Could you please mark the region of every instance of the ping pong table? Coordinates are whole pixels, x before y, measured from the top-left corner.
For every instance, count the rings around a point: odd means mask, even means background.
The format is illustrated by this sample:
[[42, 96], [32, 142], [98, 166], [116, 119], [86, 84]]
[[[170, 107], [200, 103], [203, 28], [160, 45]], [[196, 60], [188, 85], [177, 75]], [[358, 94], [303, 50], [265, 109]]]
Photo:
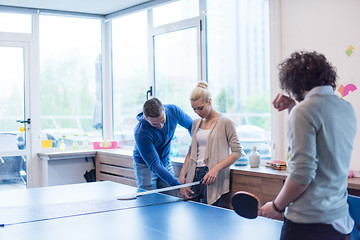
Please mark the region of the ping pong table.
[[178, 198], [159, 193], [142, 196], [132, 200], [117, 200], [118, 196], [139, 191], [133, 187], [112, 182], [105, 181], [103, 182], [85, 183], [0, 192], [0, 240], [69, 240], [130, 239], [138, 240], [185, 239], [204, 239], [208, 240], [215, 239], [248, 239], [255, 240], [259, 239], [274, 240], [279, 239], [282, 222], [261, 217], [254, 219], [244, 219], [231, 210], [189, 201], [183, 201]]

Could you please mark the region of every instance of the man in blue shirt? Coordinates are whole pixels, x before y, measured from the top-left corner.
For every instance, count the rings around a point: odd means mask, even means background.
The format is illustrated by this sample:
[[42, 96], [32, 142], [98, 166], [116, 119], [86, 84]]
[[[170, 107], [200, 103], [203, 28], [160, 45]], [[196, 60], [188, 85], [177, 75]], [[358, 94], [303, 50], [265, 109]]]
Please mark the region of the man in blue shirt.
[[[139, 121], [134, 130], [135, 146], [133, 153], [135, 174], [138, 188], [149, 190], [169, 186], [173, 186], [182, 184], [175, 178], [174, 170], [169, 156], [170, 154], [171, 142], [178, 124], [189, 130], [190, 135], [193, 120], [185, 112], [175, 105], [163, 105], [160, 100], [156, 98], [153, 98], [146, 101], [143, 106], [143, 112], [137, 115], [137, 120]], [[191, 189], [187, 188], [181, 190], [181, 194], [188, 198], [187, 193], [192, 193]]]

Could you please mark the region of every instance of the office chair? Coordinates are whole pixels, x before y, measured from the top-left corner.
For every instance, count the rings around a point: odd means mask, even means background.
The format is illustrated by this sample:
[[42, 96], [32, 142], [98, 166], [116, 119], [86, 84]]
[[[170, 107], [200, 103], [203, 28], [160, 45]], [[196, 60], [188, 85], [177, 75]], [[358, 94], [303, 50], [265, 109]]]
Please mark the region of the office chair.
[[[26, 183], [26, 173], [23, 168], [26, 167], [26, 161], [25, 157], [20, 155], [16, 156], [11, 156], [0, 157], [0, 180], [6, 180], [21, 179], [25, 185]], [[0, 151], [5, 152], [14, 152], [19, 151], [18, 138], [16, 134], [12, 133], [0, 133]]]
[[349, 205], [349, 211], [350, 215], [353, 219], [355, 223], [355, 225], [353, 230], [351, 233], [351, 240], [359, 240], [359, 236], [360, 218], [360, 197], [355, 196], [351, 195], [348, 195], [348, 197], [347, 201]]

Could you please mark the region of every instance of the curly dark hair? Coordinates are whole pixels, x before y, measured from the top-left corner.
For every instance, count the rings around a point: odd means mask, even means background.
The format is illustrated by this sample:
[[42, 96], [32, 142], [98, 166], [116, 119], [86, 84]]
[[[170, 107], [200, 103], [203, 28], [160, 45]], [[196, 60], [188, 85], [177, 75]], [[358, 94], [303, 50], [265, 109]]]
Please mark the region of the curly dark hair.
[[335, 90], [336, 86], [336, 81], [337, 77], [336, 68], [331, 65], [327, 60], [325, 56], [316, 52], [310, 52], [300, 51], [292, 53], [290, 57], [279, 64], [279, 73], [280, 87], [290, 95], [294, 97], [298, 101], [304, 100], [303, 99], [302, 95], [304, 91], [309, 91], [313, 88], [318, 86], [322, 86], [329, 85]]
[[165, 112], [165, 109], [162, 103], [159, 99], [155, 98], [151, 98], [144, 103], [143, 108], [143, 116], [144, 114], [145, 118], [150, 117], [159, 117], [164, 110]]

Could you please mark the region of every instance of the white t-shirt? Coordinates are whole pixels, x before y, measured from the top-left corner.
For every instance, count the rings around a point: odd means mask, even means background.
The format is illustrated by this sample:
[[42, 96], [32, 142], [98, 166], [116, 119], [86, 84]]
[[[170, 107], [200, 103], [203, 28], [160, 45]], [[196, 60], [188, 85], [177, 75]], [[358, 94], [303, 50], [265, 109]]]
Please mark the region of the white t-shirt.
[[201, 167], [206, 166], [205, 161], [205, 155], [207, 139], [211, 129], [201, 129], [199, 128], [196, 134], [197, 143], [198, 147], [197, 152], [197, 167]]

